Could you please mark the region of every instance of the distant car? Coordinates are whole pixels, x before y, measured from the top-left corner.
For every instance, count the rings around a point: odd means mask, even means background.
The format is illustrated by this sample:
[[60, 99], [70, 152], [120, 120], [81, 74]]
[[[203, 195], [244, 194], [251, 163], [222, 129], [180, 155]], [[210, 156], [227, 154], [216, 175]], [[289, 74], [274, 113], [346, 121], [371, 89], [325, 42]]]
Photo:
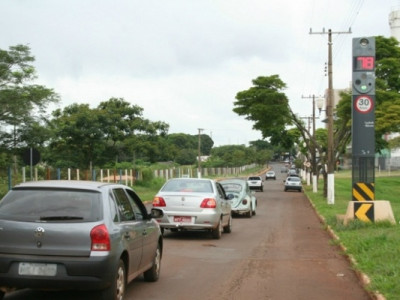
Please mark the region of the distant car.
[[265, 178], [266, 180], [271, 179], [277, 180], [276, 179], [276, 175], [274, 171], [268, 171], [266, 174]]
[[4, 290], [27, 288], [49, 290], [100, 290], [97, 299], [123, 299], [126, 291], [127, 283], [143, 273], [145, 281], [155, 281], [159, 278], [163, 244], [161, 230], [154, 218], [162, 216], [161, 209], [153, 209], [150, 215], [137, 194], [129, 187], [119, 184], [84, 181], [68, 181], [54, 180], [22, 183], [11, 189], [0, 202], [0, 300], [4, 297]]
[[230, 233], [232, 220], [231, 213], [231, 202], [227, 197], [222, 185], [214, 180], [201, 178], [176, 178], [168, 180], [155, 196], [153, 200], [153, 207], [163, 210], [163, 217], [158, 219], [160, 225], [163, 230], [168, 229], [172, 231], [185, 230], [205, 230], [211, 232], [213, 238], [218, 239], [222, 236], [222, 231], [226, 233]]
[[289, 175], [287, 176], [295, 175], [293, 176], [298, 176], [298, 173], [296, 169], [292, 168], [293, 169], [289, 169], [287, 174]]
[[228, 179], [224, 180], [219, 181], [223, 187], [228, 198], [231, 200], [232, 214], [236, 214], [240, 215], [243, 214], [250, 218], [251, 217], [256, 214], [257, 200], [254, 192], [250, 190], [247, 181], [240, 179]]
[[295, 176], [290, 176], [286, 178], [284, 185], [284, 191], [292, 190], [296, 190], [300, 192], [302, 191], [302, 185], [301, 180], [299, 177]]
[[247, 178], [247, 181], [250, 189], [252, 190], [256, 190], [263, 191], [263, 181], [261, 176], [251, 176]]

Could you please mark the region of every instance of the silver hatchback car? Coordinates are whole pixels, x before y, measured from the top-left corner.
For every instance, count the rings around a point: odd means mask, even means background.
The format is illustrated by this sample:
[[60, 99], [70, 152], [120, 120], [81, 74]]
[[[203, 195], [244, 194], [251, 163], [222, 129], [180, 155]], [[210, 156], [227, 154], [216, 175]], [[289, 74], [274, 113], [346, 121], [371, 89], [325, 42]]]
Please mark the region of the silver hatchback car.
[[163, 216], [162, 211], [154, 209], [150, 215], [135, 191], [125, 185], [85, 181], [38, 181], [25, 183], [15, 186], [0, 202], [0, 300], [4, 297], [5, 291], [21, 288], [60, 290], [68, 289], [85, 290], [99, 290], [97, 299], [112, 300], [123, 300], [127, 283], [140, 274], [148, 281], [156, 281], [159, 276], [163, 245], [161, 230], [154, 218]]
[[212, 234], [213, 238], [218, 239], [222, 236], [222, 231], [226, 233], [230, 233], [232, 220], [231, 213], [231, 202], [227, 197], [223, 188], [220, 183], [210, 179], [186, 178], [177, 178], [168, 180], [153, 199], [153, 207], [162, 209], [164, 216], [158, 219], [160, 225], [162, 229], [168, 229], [172, 231], [185, 230], [209, 230]]

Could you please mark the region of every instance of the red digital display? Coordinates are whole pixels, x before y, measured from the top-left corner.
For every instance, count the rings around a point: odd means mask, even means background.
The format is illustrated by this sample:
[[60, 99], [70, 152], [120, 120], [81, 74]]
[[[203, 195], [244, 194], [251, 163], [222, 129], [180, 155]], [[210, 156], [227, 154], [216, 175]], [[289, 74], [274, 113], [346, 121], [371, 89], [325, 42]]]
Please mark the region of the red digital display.
[[359, 57], [354, 57], [353, 66], [353, 70], [355, 71], [370, 70], [374, 70], [375, 66], [375, 58], [372, 56], [357, 56]]

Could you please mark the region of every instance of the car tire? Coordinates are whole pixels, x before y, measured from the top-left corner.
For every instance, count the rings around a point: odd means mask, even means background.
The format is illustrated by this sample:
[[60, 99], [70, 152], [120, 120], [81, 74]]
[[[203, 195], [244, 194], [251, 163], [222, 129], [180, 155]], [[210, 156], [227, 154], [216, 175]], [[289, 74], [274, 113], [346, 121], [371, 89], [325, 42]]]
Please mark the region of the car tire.
[[217, 226], [215, 227], [217, 228], [212, 229], [212, 237], [215, 239], [220, 239], [222, 235], [222, 224], [221, 219], [220, 219]]
[[126, 271], [124, 262], [120, 259], [119, 262], [116, 273], [114, 279], [111, 284], [111, 286], [106, 289], [101, 291], [100, 298], [102, 300], [123, 300], [126, 290], [127, 281], [126, 280]]
[[226, 233], [231, 233], [232, 231], [232, 216], [229, 216], [229, 218], [228, 225], [223, 228], [223, 232]]
[[161, 251], [159, 243], [156, 249], [152, 267], [143, 273], [145, 281], [152, 282], [154, 282], [158, 280], [159, 279], [161, 264]]
[[250, 209], [246, 214], [246, 216], [249, 218], [251, 218], [253, 214], [253, 210], [251, 205], [250, 208]]

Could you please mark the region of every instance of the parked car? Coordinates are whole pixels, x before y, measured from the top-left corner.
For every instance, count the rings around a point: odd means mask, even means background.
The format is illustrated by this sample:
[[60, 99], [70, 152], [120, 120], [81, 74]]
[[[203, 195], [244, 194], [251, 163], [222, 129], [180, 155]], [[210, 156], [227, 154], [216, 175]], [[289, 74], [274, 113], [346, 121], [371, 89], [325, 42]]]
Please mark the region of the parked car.
[[0, 202], [0, 296], [1, 300], [4, 296], [4, 290], [26, 288], [49, 290], [100, 290], [97, 299], [112, 300], [116, 299], [123, 300], [128, 282], [142, 273], [146, 281], [155, 281], [159, 278], [163, 244], [161, 230], [154, 217], [161, 217], [163, 213], [160, 209], [155, 209], [149, 214], [139, 197], [131, 188], [120, 184], [116, 184], [86, 181], [63, 181], [55, 180], [22, 183], [11, 189]]
[[255, 190], [263, 191], [263, 181], [261, 176], [249, 176], [247, 179], [248, 184], [250, 188], [250, 189]]
[[172, 231], [185, 230], [203, 230], [210, 231], [213, 238], [218, 239], [222, 236], [222, 231], [226, 233], [230, 233], [232, 220], [231, 213], [231, 203], [227, 197], [222, 185], [214, 180], [197, 178], [175, 178], [167, 181], [154, 198], [152, 206], [163, 210], [163, 217], [158, 219], [160, 225], [162, 229], [168, 229]]
[[220, 183], [223, 187], [228, 198], [231, 200], [232, 214], [241, 215], [243, 214], [250, 218], [254, 215], [256, 215], [257, 200], [255, 196], [255, 192], [250, 190], [248, 183], [244, 180], [240, 179], [227, 179], [225, 180], [221, 180]]
[[286, 178], [284, 185], [284, 191], [292, 190], [296, 190], [300, 192], [302, 191], [302, 185], [301, 180], [299, 177], [295, 176], [290, 176]]
[[276, 179], [276, 175], [274, 171], [268, 171], [266, 174], [265, 178], [266, 180], [271, 179], [277, 180]]

